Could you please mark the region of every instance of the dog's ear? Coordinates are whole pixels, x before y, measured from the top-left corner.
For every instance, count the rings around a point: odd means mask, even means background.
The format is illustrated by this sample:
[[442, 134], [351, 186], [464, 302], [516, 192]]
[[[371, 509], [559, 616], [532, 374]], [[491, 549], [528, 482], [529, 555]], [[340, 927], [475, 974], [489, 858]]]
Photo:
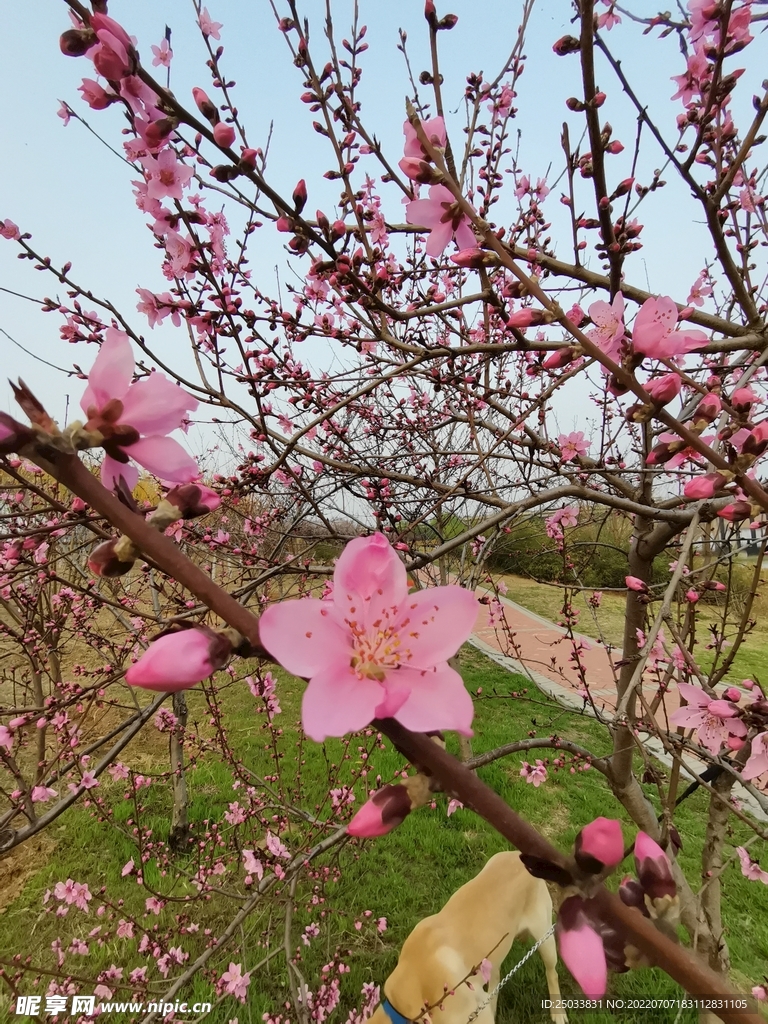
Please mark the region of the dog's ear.
[[521, 854], [521, 861], [531, 875], [557, 884], [564, 888], [572, 885], [574, 881], [570, 872], [565, 868], [543, 858], [525, 854]]

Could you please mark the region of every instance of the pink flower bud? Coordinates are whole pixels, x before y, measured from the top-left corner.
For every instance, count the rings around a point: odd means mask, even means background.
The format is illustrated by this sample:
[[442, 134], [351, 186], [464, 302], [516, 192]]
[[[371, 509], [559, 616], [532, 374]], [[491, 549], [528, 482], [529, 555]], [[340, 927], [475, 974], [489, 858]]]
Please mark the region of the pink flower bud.
[[628, 589], [640, 593], [648, 593], [648, 588], [646, 583], [638, 578], [633, 576], [625, 576], [625, 583]]
[[496, 263], [497, 259], [494, 254], [478, 247], [469, 247], [451, 255], [451, 261], [460, 267], [467, 268], [476, 269], [486, 265]]
[[258, 157], [258, 151], [251, 148], [244, 148], [241, 155], [241, 163], [247, 168], [251, 170], [255, 169]]
[[580, 50], [580, 42], [578, 38], [569, 35], [565, 35], [556, 41], [552, 48], [556, 55], [561, 56], [579, 52]]
[[565, 900], [559, 910], [556, 926], [557, 941], [561, 957], [566, 966], [589, 999], [600, 999], [605, 995], [607, 984], [607, 967], [603, 942], [598, 932], [590, 923], [588, 911], [588, 902], [577, 895]]
[[564, 346], [546, 357], [542, 364], [545, 369], [558, 369], [570, 364], [574, 359], [578, 358], [578, 349], [574, 346]]
[[438, 178], [435, 170], [431, 164], [426, 160], [415, 157], [405, 157], [400, 160], [398, 165], [405, 175], [411, 180], [424, 184], [430, 184], [435, 182]]
[[307, 199], [307, 189], [305, 180], [301, 179], [295, 187], [292, 197], [296, 213], [300, 214], [305, 206]]
[[630, 876], [626, 876], [622, 881], [619, 887], [618, 894], [620, 898], [625, 905], [639, 909], [647, 917], [651, 916], [645, 903], [645, 893], [642, 887], [638, 881]]
[[739, 710], [734, 705], [732, 701], [725, 699], [718, 699], [710, 702], [707, 708], [707, 713], [722, 719], [735, 717], [739, 714]]
[[94, 575], [107, 578], [117, 577], [125, 574], [130, 571], [135, 562], [137, 551], [127, 538], [119, 537], [109, 540], [99, 545], [92, 550], [88, 558], [88, 567]]
[[758, 395], [755, 394], [750, 387], [743, 387], [734, 391], [731, 397], [731, 404], [735, 411], [741, 413], [749, 411], [750, 407], [758, 400]]
[[528, 307], [519, 310], [511, 314], [507, 321], [507, 326], [524, 329], [532, 326], [536, 326], [549, 321], [548, 313], [544, 310], [534, 309]]
[[722, 402], [718, 395], [711, 392], [704, 396], [696, 408], [694, 415], [694, 421], [699, 421], [703, 420], [707, 423], [713, 422], [722, 410]]
[[90, 18], [90, 24], [92, 29], [102, 42], [102, 36], [106, 36], [110, 44], [115, 40], [129, 52], [133, 49], [133, 43], [131, 38], [122, 26], [114, 19], [105, 14], [96, 12], [92, 14]]
[[236, 137], [234, 128], [230, 125], [223, 122], [220, 122], [214, 126], [213, 135], [218, 146], [222, 148], [230, 148], [234, 142]]
[[612, 141], [605, 147], [605, 151], [613, 155], [617, 155], [621, 153], [624, 149], [623, 144], [617, 140]]
[[662, 376], [654, 378], [644, 385], [645, 389], [657, 405], [665, 405], [672, 401], [680, 392], [682, 384], [680, 376], [676, 373], [669, 373]]
[[412, 809], [411, 799], [407, 789], [400, 784], [385, 786], [373, 794], [354, 816], [348, 825], [348, 833], [353, 836], [369, 838], [384, 835], [396, 828], [405, 819]]
[[198, 87], [193, 87], [192, 92], [194, 101], [200, 113], [214, 125], [219, 122], [219, 116], [218, 111], [215, 105], [210, 99], [204, 90]]
[[163, 692], [174, 692], [191, 687], [221, 668], [227, 662], [232, 650], [232, 643], [225, 637], [204, 626], [163, 635], [153, 642], [136, 663], [129, 668], [125, 675], [125, 681], [130, 685]]
[[59, 43], [61, 52], [65, 55], [76, 57], [84, 55], [96, 43], [96, 38], [94, 33], [86, 29], [73, 29], [64, 32], [60, 37]]
[[758, 456], [762, 454], [768, 447], [768, 421], [763, 421], [755, 427], [753, 431], [746, 438], [742, 446], [742, 452]]
[[165, 495], [165, 500], [176, 507], [181, 514], [181, 518], [185, 520], [196, 518], [216, 510], [221, 505], [221, 499], [215, 491], [201, 484], [191, 483], [176, 486]]
[[587, 872], [598, 873], [607, 867], [615, 867], [624, 857], [624, 845], [620, 822], [617, 820], [598, 817], [583, 828], [578, 834], [575, 841], [575, 859], [578, 865]]
[[741, 685], [748, 690], [752, 690], [755, 686], [755, 682], [751, 679], [743, 679]]
[[738, 703], [741, 699], [742, 694], [738, 688], [731, 686], [724, 691], [723, 696], [726, 700]]
[[685, 596], [687, 601], [692, 604], [696, 603], [700, 599], [700, 595], [695, 589], [691, 588], [686, 592]]
[[733, 751], [738, 751], [742, 749], [746, 741], [741, 737], [729, 735], [726, 741], [726, 746]]
[[644, 832], [639, 831], [635, 842], [634, 855], [636, 870], [640, 883], [647, 894], [653, 899], [661, 898], [666, 895], [674, 897], [677, 891], [668, 857], [658, 844]]
[[725, 507], [718, 512], [718, 516], [731, 522], [739, 522], [751, 518], [752, 510], [750, 503], [744, 500], [740, 500]]
[[699, 476], [694, 478], [687, 482], [684, 488], [684, 494], [686, 498], [694, 500], [699, 499], [705, 499], [713, 497], [715, 493], [723, 488], [728, 481], [722, 473], [714, 472]]

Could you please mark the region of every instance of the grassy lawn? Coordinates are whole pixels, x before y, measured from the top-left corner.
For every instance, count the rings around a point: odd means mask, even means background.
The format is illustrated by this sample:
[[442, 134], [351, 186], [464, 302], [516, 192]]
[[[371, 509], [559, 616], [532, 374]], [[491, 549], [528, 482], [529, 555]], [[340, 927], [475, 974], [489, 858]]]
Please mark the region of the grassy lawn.
[[[625, 592], [604, 591], [600, 607], [594, 610], [587, 602], [593, 591], [571, 592], [573, 606], [579, 613], [577, 631], [593, 639], [602, 639], [617, 647], [622, 647], [625, 615]], [[563, 590], [558, 586], [516, 576], [504, 575], [500, 577], [508, 587], [508, 598], [546, 619], [556, 622], [562, 620]], [[752, 613], [758, 624], [741, 645], [729, 674], [734, 680], [747, 677], [768, 682], [768, 637], [759, 624], [768, 613], [768, 606], [758, 597], [755, 602]], [[702, 666], [709, 668], [712, 664], [713, 654], [705, 648], [711, 642], [710, 625], [716, 625], [722, 630], [722, 608], [713, 603], [698, 607], [699, 634], [696, 654]], [[726, 636], [735, 632], [732, 612], [726, 630]], [[659, 605], [652, 605], [652, 617]]]
[[[234, 799], [231, 768], [211, 754], [188, 772], [196, 835], [219, 829], [226, 872], [212, 881], [221, 892], [200, 896], [190, 880], [199, 865], [194, 855], [167, 863], [166, 839], [171, 798], [167, 783], [142, 790], [142, 824], [152, 826], [156, 848], [146, 850], [145, 881], [165, 897], [195, 896], [193, 903], [169, 903], [158, 917], [144, 914], [144, 900], [151, 894], [120, 872], [130, 858], [140, 861], [132, 830], [137, 808], [123, 796], [126, 785], [106, 778], [98, 791], [104, 811], [77, 806], [49, 830], [49, 844], [34, 854], [22, 892], [0, 915], [0, 951], [25, 953], [37, 968], [56, 969], [50, 943], [59, 935], [66, 947], [74, 936], [89, 941], [90, 958], [67, 957], [65, 969], [75, 975], [117, 965], [128, 971], [144, 965], [158, 995], [167, 987], [148, 953], [138, 953], [138, 939], [115, 939], [116, 919], [133, 913], [149, 932], [163, 938], [178, 914], [183, 927], [200, 925], [176, 939], [194, 960], [211, 936], [219, 935], [242, 903], [245, 888], [236, 849], [253, 848], [260, 838], [249, 822], [232, 828], [223, 816]], [[395, 964], [401, 944], [418, 920], [437, 909], [506, 842], [479, 818], [464, 809], [446, 817], [446, 798], [439, 796], [436, 807], [419, 810], [388, 836], [362, 843], [350, 841], [313, 864], [312, 877], [302, 879], [297, 888], [292, 947], [301, 949], [299, 968], [313, 990], [337, 950], [350, 970], [341, 977], [341, 1002], [328, 1020], [345, 1022], [365, 982], [382, 983]], [[321, 799], [328, 786], [354, 782], [358, 807], [365, 796], [359, 772], [369, 759], [371, 789], [378, 773], [387, 782], [404, 766], [389, 744], [379, 750], [374, 737], [357, 736], [321, 746], [303, 741], [296, 727], [301, 684], [280, 674], [281, 735], [277, 740], [278, 766], [272, 758], [270, 739], [247, 686], [222, 677], [218, 696], [233, 755], [244, 769], [271, 776], [271, 786], [325, 820], [331, 813]], [[470, 691], [484, 688], [476, 707], [474, 754], [530, 733], [567, 735], [599, 754], [608, 752], [605, 735], [592, 720], [564, 710], [533, 690], [514, 700], [509, 693], [527, 684], [467, 647], [461, 652], [462, 670]], [[284, 898], [266, 900], [245, 922], [231, 946], [221, 950], [178, 998], [215, 1001], [214, 984], [233, 958], [250, 971], [277, 947], [279, 952], [254, 974], [245, 1008], [228, 997], [205, 1020], [261, 1022], [262, 1014], [282, 1012], [290, 994], [282, 946]], [[600, 814], [623, 818], [596, 771], [550, 771], [549, 780], [538, 790], [519, 778], [521, 758], [511, 757], [480, 770], [481, 777], [563, 849], [569, 849], [580, 826]], [[746, 992], [763, 977], [768, 959], [768, 887], [744, 879], [736, 862], [724, 871], [724, 911], [736, 990]], [[535, 955], [501, 994], [498, 1019], [505, 1024], [532, 1024], [549, 1019], [539, 1006], [547, 994], [542, 963]], [[94, 893], [104, 885], [113, 906], [101, 918], [72, 909], [63, 920], [41, 910], [44, 890], [69, 877], [88, 884]], [[677, 823], [684, 845], [681, 860], [694, 881], [706, 817], [704, 797], [697, 793], [682, 805]], [[662, 971], [644, 970], [610, 978], [610, 992], [618, 996], [678, 996], [681, 991]], [[124, 762], [147, 774], [167, 770], [167, 739], [151, 728], [123, 754]], [[210, 696], [190, 690], [190, 731], [204, 741], [212, 734]], [[574, 1024], [637, 1019], [573, 1011], [569, 1017]], [[322, 922], [321, 935], [306, 947], [299, 940], [305, 925]], [[281, 835], [289, 849], [308, 833], [303, 825]], [[577, 988], [560, 964], [563, 995], [579, 996]], [[728, 843], [739, 846], [750, 833], [735, 822]], [[654, 1012], [654, 1024], [673, 1024], [676, 1010]], [[510, 954], [507, 969], [519, 960], [527, 945], [518, 942]], [[90, 932], [100, 925], [111, 933], [102, 946]], [[46, 979], [34, 990], [30, 973], [20, 992], [45, 991]], [[188, 875], [171, 890], [171, 880], [180, 865]], [[8, 1009], [7, 989], [0, 989], [0, 1018]], [[375, 921], [386, 916], [388, 928], [379, 934]], [[678, 1024], [695, 1020], [690, 1012]]]

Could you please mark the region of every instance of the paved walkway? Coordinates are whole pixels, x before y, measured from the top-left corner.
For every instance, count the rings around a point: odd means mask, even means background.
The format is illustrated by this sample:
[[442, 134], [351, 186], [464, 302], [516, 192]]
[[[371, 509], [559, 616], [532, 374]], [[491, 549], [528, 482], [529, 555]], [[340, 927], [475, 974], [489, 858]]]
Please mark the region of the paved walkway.
[[[540, 689], [563, 705], [591, 715], [595, 713], [580, 693], [582, 681], [575, 663], [574, 643], [563, 628], [529, 611], [509, 598], [502, 597], [501, 601], [506, 627], [500, 622], [492, 624], [490, 606], [483, 604], [474, 634], [470, 642], [494, 661], [510, 671], [527, 676]], [[578, 657], [583, 666], [590, 693], [599, 714], [610, 719], [616, 708], [615, 665], [623, 658], [620, 648], [608, 649], [597, 641], [580, 634], [574, 634], [580, 649]], [[738, 783], [733, 792], [744, 808], [759, 820], [768, 822], [768, 800], [760, 803]], [[660, 740], [647, 734], [641, 734], [645, 747], [668, 768], [673, 763]], [[657, 693], [658, 683], [644, 680], [643, 693], [649, 705]], [[678, 706], [677, 692], [674, 687], [665, 698], [667, 715]], [[685, 760], [698, 774], [706, 766], [691, 754]], [[502, 653], [513, 646], [516, 657]], [[487, 592], [478, 587], [477, 596], [483, 597]], [[508, 641], [507, 628], [511, 634], [512, 643]]]

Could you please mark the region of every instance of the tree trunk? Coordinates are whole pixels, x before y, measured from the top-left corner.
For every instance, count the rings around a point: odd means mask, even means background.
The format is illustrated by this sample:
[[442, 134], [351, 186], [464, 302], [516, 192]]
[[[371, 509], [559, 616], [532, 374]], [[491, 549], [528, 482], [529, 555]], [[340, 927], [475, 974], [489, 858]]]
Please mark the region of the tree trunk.
[[[730, 811], [729, 805], [714, 796], [710, 796], [709, 814], [704, 846], [702, 853], [702, 875], [704, 883], [700, 897], [701, 913], [706, 922], [706, 944], [698, 943], [698, 950], [706, 957], [710, 967], [718, 973], [727, 973], [730, 967], [729, 952], [724, 936], [721, 913], [721, 889], [720, 874], [723, 862], [723, 850]], [[712, 785], [713, 790], [727, 800], [734, 784], [733, 776], [724, 772]]]
[[184, 692], [180, 691], [173, 695], [173, 712], [177, 719], [177, 723], [172, 732], [170, 742], [170, 757], [173, 776], [173, 802], [171, 826], [168, 843], [171, 849], [177, 853], [183, 852], [189, 844], [188, 795], [184, 764], [183, 747], [188, 711]]

